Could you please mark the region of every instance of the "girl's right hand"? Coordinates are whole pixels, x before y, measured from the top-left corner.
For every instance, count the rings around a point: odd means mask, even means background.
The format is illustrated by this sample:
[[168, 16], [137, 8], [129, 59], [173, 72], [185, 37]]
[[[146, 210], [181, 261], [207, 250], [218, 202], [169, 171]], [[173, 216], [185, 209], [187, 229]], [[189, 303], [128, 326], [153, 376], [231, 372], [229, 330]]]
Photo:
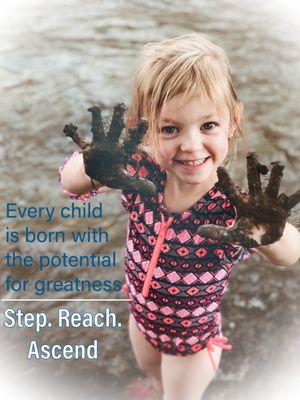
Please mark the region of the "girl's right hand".
[[120, 189], [142, 193], [154, 197], [156, 190], [155, 184], [145, 179], [135, 176], [129, 175], [126, 166], [131, 155], [137, 152], [137, 147], [142, 141], [142, 139], [148, 128], [148, 123], [146, 119], [142, 118], [140, 122], [135, 126], [129, 129], [129, 138], [124, 140], [123, 144], [119, 143], [119, 139], [124, 128], [124, 116], [126, 109], [125, 105], [121, 103], [114, 107], [114, 114], [107, 134], [105, 134], [101, 117], [101, 110], [95, 106], [88, 109], [92, 114], [92, 125], [91, 130], [93, 134], [93, 139], [91, 143], [88, 142], [77, 133], [77, 127], [72, 124], [66, 125], [63, 130], [65, 134], [71, 138], [82, 150], [85, 173], [94, 180], [98, 181], [101, 185], [115, 189]]

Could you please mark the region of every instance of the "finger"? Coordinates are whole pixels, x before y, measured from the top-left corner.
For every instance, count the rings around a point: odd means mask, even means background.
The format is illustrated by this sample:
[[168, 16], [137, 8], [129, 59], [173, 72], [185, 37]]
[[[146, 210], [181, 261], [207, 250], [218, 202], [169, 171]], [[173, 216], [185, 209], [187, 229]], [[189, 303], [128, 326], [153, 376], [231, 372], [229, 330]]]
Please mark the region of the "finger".
[[221, 167], [217, 168], [217, 173], [220, 185], [229, 198], [239, 210], [244, 204], [243, 199], [236, 188], [235, 184], [232, 181], [228, 172], [225, 168]]
[[249, 236], [252, 226], [249, 222], [249, 220], [245, 218], [240, 218], [233, 227], [229, 229], [221, 227], [214, 225], [209, 225], [201, 226], [197, 231], [201, 236], [218, 240], [225, 241], [232, 243], [239, 244], [247, 248], [260, 246], [257, 242]]
[[288, 211], [292, 209], [294, 206], [300, 202], [300, 190], [299, 190], [292, 195], [287, 198], [284, 208]]
[[249, 191], [249, 194], [253, 200], [254, 205], [258, 205], [260, 199], [262, 195], [262, 190], [259, 170], [257, 157], [255, 153], [251, 152], [247, 154], [247, 175]]
[[270, 163], [272, 166], [269, 181], [264, 193], [264, 194], [273, 199], [276, 199], [278, 195], [280, 187], [281, 179], [282, 179], [284, 166], [278, 161]]
[[288, 199], [288, 196], [284, 193], [282, 193], [278, 196], [277, 201], [278, 205], [282, 207], [284, 207], [285, 204]]
[[116, 175], [107, 181], [107, 186], [114, 188], [121, 189], [131, 192], [140, 193], [149, 196], [155, 196], [157, 192], [156, 187], [154, 183], [148, 180], [135, 176], [134, 177], [130, 175], [121, 167], [120, 167], [117, 175]]
[[200, 227], [197, 229], [197, 233], [201, 236], [207, 238], [211, 238], [216, 240], [220, 240], [229, 241], [229, 229], [222, 227], [210, 224], [208, 225], [204, 225]]
[[279, 226], [279, 224], [269, 224], [268, 227], [267, 231], [262, 235], [261, 240], [261, 245], [266, 245], [271, 244], [279, 240], [282, 236], [284, 231], [285, 223], [286, 222], [282, 222]]
[[78, 127], [72, 124], [65, 125], [63, 131], [65, 134], [65, 136], [70, 137], [81, 149], [85, 149], [86, 147], [90, 145], [90, 143], [86, 141], [83, 137], [80, 136], [77, 132]]
[[137, 145], [141, 143], [143, 138], [147, 131], [149, 126], [147, 119], [142, 117], [139, 123], [133, 127], [129, 128], [128, 132], [129, 134], [129, 138], [127, 138], [124, 142], [124, 150], [126, 154], [132, 154], [135, 152]]
[[120, 164], [110, 171], [110, 174], [101, 174], [101, 177], [94, 178], [104, 185], [111, 188], [116, 189], [122, 189], [126, 191], [143, 194], [149, 196], [155, 196], [157, 192], [156, 187], [154, 183], [148, 180], [141, 178], [137, 176], [132, 176], [125, 170], [121, 164]]
[[133, 177], [130, 175], [125, 174], [124, 179], [124, 189], [127, 190], [143, 194], [152, 197], [156, 195], [157, 193], [157, 189], [154, 183], [146, 179], [141, 178], [136, 176]]
[[114, 107], [114, 111], [109, 130], [107, 137], [108, 140], [112, 142], [116, 142], [118, 141], [125, 126], [124, 121], [124, 117], [126, 109], [126, 107], [124, 103], [119, 103]]
[[88, 111], [92, 113], [91, 131], [93, 135], [93, 142], [99, 142], [105, 137], [100, 108], [96, 106], [94, 106], [89, 108], [88, 107]]

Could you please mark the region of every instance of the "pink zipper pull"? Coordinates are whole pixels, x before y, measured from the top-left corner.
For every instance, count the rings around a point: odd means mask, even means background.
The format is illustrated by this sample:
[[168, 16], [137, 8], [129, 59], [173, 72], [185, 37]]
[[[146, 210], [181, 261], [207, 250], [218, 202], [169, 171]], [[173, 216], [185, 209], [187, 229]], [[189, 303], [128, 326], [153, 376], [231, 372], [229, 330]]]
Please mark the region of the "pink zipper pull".
[[165, 239], [166, 233], [174, 218], [175, 217], [169, 217], [167, 222], [165, 222], [165, 219], [163, 214], [161, 212], [161, 217], [162, 219], [155, 247], [149, 264], [148, 267], [145, 280], [143, 286], [142, 293], [144, 297], [147, 297], [149, 293], [149, 290], [152, 278], [161, 250], [162, 247]]

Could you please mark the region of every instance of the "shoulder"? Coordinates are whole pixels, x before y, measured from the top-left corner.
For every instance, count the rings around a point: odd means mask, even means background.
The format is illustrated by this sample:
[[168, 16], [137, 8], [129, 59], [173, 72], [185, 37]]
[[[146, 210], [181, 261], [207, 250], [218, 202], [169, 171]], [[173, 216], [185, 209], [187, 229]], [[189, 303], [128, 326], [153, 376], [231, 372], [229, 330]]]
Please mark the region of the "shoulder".
[[[160, 174], [162, 170], [160, 166], [154, 160], [147, 148], [142, 147], [138, 147], [136, 153], [132, 154], [129, 158], [127, 162], [127, 172], [132, 176], [133, 176], [149, 180], [156, 184], [159, 180]], [[141, 195], [135, 192], [124, 190], [123, 189], [121, 197], [121, 203], [127, 211], [131, 212], [142, 202]]]
[[[214, 200], [216, 202], [222, 202], [227, 200], [231, 203], [230, 196], [229, 194], [224, 191], [221, 185], [220, 185], [218, 181], [213, 188], [208, 192], [208, 197], [210, 200]], [[237, 192], [241, 197], [245, 197], [248, 196], [248, 192], [245, 190], [240, 186], [234, 183], [234, 187]]]
[[[213, 188], [209, 191], [205, 197], [205, 205], [204, 209], [207, 213], [209, 219], [211, 223], [229, 228], [234, 224], [237, 214], [236, 208], [234, 204], [228, 195], [217, 182]], [[236, 190], [242, 197], [247, 196], [247, 192], [242, 188], [238, 185], [235, 185]]]
[[144, 147], [139, 147], [136, 153], [132, 154], [129, 158], [127, 165], [127, 169], [128, 173], [132, 176], [138, 176], [142, 178], [149, 179], [154, 179], [160, 173], [161, 169], [159, 165], [155, 161], [148, 148]]

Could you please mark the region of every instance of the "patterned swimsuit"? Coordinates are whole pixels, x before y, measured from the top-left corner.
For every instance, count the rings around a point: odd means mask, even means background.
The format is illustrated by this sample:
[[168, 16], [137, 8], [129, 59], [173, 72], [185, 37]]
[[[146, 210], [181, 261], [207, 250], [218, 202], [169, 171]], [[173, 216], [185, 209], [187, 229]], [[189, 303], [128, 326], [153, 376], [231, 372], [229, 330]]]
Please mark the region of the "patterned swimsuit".
[[[167, 175], [165, 170], [153, 161], [152, 157], [142, 149], [131, 157], [127, 168], [130, 175], [149, 179], [157, 185], [158, 193], [156, 197], [146, 197], [136, 193], [122, 192], [121, 203], [129, 213], [126, 254], [125, 255], [125, 274], [130, 302], [129, 307], [139, 329], [156, 350], [178, 356], [193, 354], [207, 347], [215, 370], [215, 365], [211, 356], [212, 344], [228, 349], [227, 338], [221, 337], [221, 301], [227, 286], [233, 265], [249, 257], [256, 249], [247, 249], [240, 246], [201, 237], [197, 233], [197, 227], [204, 224], [224, 225], [228, 227], [233, 224], [235, 216], [234, 206], [220, 189], [217, 184], [190, 208], [181, 214], [173, 213], [169, 215], [163, 201]], [[71, 197], [86, 200], [87, 196], [75, 196]], [[89, 195], [96, 195], [94, 191]]]

